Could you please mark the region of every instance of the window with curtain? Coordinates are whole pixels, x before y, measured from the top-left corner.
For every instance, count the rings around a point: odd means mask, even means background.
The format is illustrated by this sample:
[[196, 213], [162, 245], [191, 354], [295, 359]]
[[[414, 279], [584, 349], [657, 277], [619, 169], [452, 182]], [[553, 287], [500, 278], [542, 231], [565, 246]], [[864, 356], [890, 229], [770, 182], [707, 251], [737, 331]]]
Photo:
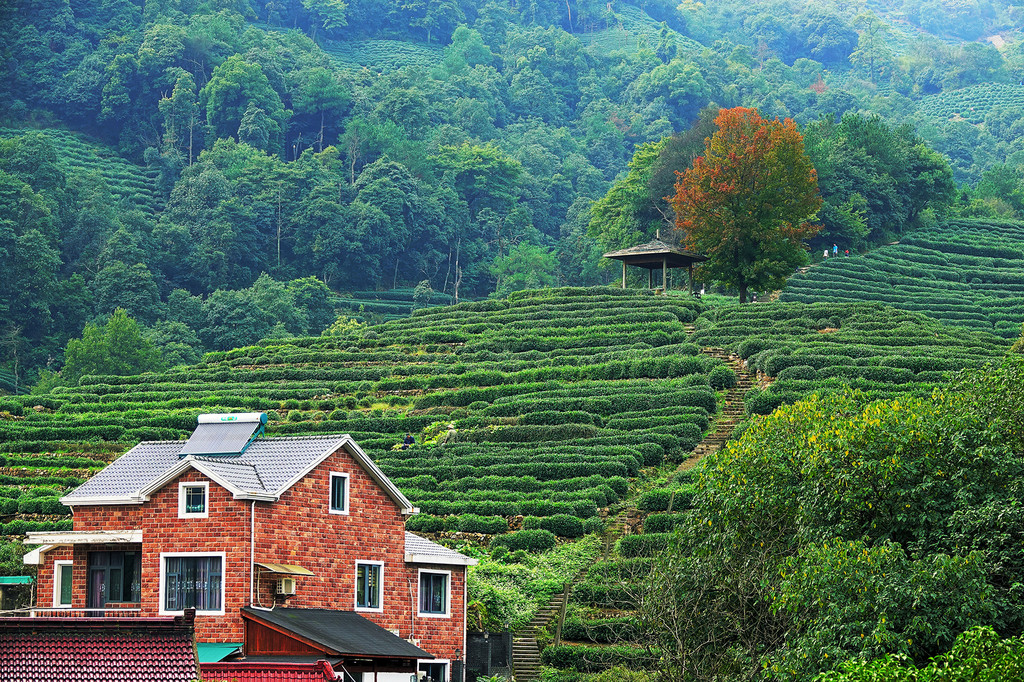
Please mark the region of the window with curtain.
[[188, 608], [194, 608], [198, 611], [222, 611], [222, 558], [218, 556], [181, 556], [179, 557], [165, 557], [164, 572], [164, 611], [181, 611]]
[[105, 551], [103, 552], [89, 552], [88, 560], [87, 606], [94, 608], [102, 608], [108, 603], [139, 603], [141, 599], [141, 555], [137, 552]]

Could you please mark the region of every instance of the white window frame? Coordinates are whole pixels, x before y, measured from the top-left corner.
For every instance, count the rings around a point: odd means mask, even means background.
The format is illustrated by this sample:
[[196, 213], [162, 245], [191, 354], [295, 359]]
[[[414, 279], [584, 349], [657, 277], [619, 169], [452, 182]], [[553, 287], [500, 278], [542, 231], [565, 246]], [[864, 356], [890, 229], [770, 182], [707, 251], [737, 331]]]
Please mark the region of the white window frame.
[[[451, 601], [452, 579], [450, 570], [424, 569], [419, 569], [417, 579], [417, 615], [421, 617], [430, 618], [451, 618]], [[421, 593], [422, 577], [423, 573], [442, 575], [446, 576], [445, 593], [445, 613], [422, 612], [421, 608]]]
[[[209, 482], [202, 481], [196, 482], [179, 482], [178, 487], [178, 518], [208, 518], [210, 506]], [[204, 512], [186, 512], [186, 488], [196, 488], [198, 487], [203, 488], [204, 492]]]
[[183, 615], [185, 610], [171, 611], [165, 609], [166, 573], [166, 559], [182, 557], [219, 557], [221, 561], [221, 608], [217, 610], [196, 610], [196, 615], [224, 615], [226, 611], [226, 585], [228, 576], [225, 552], [161, 552], [159, 568], [159, 615]]
[[417, 659], [416, 670], [418, 676], [421, 664], [445, 664], [444, 682], [449, 682], [451, 679], [451, 672], [452, 668], [450, 659]]
[[53, 599], [53, 608], [70, 608], [73, 602], [61, 603], [60, 597], [61, 589], [61, 574], [64, 567], [73, 571], [73, 560], [55, 560], [53, 566], [53, 578], [54, 582]]
[[[330, 472], [329, 478], [328, 495], [328, 510], [330, 514], [345, 515], [349, 515], [350, 503], [350, 478], [349, 474], [340, 472]], [[342, 478], [344, 481], [344, 507], [341, 509], [335, 509], [332, 505], [334, 482], [335, 478]]]
[[[353, 603], [355, 611], [366, 612], [383, 612], [384, 598], [384, 562], [380, 561], [372, 561], [358, 560], [354, 562], [355, 564], [355, 573], [354, 594]], [[362, 565], [369, 565], [378, 566], [380, 571], [378, 586], [378, 599], [379, 607], [362, 607], [358, 605], [359, 594], [358, 587], [359, 567]]]

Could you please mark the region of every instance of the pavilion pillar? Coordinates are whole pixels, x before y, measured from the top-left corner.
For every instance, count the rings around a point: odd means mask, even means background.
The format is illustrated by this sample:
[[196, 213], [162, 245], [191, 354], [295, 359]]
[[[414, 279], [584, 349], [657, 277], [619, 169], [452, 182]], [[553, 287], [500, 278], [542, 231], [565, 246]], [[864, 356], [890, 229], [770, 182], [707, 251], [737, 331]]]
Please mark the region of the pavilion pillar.
[[663, 278], [662, 285], [663, 291], [667, 293], [668, 289], [667, 272], [668, 271], [667, 266], [667, 257], [663, 257]]
[[694, 292], [693, 273], [693, 265], [691, 261], [688, 265], [689, 290], [692, 296]]
[[648, 288], [653, 290], [653, 269], [648, 269], [649, 279], [649, 284]]
[[623, 260], [622, 265], [622, 288], [625, 289], [626, 287], [626, 264], [625, 260]]

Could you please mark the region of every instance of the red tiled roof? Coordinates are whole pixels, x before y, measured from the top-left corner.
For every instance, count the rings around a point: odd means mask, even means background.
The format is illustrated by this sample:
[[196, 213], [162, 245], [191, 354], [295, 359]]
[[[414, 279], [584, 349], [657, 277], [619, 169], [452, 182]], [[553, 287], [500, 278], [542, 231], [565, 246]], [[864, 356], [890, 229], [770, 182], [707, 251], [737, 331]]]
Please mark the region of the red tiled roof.
[[314, 663], [284, 663], [245, 661], [209, 663], [202, 664], [203, 681], [208, 682], [220, 682], [225, 679], [234, 682], [319, 682], [336, 680], [335, 672], [330, 664], [325, 660], [319, 660]]
[[64, 682], [188, 682], [197, 679], [197, 666], [194, 646], [192, 621], [180, 618], [0, 618], [0, 679], [27, 682], [60, 680]]

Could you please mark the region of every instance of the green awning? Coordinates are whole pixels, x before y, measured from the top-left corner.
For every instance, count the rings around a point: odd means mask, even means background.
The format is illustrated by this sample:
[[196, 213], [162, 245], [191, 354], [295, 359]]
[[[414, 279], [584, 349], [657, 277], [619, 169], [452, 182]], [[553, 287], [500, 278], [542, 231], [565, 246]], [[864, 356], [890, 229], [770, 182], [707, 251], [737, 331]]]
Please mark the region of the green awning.
[[242, 647], [242, 643], [208, 643], [198, 642], [196, 644], [199, 663], [211, 663], [218, 662], [237, 650]]
[[0, 576], [0, 585], [12, 585], [31, 584], [34, 579], [30, 576]]

